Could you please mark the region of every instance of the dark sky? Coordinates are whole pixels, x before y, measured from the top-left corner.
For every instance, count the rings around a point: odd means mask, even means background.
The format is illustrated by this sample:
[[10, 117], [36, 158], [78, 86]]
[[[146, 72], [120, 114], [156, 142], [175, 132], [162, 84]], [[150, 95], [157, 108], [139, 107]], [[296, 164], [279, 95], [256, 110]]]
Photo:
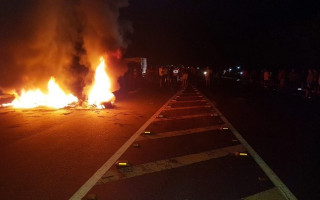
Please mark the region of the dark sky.
[[259, 67], [277, 68], [281, 67], [290, 68], [316, 67], [320, 67], [320, 5], [318, 0], [306, 1], [274, 0], [272, 1], [242, 0], [149, 0], [129, 0], [130, 6], [121, 9], [120, 16], [121, 20], [129, 20], [132, 24], [134, 31], [126, 36], [131, 41], [125, 53], [125, 57], [147, 57], [150, 65], [164, 64], [209, 65], [215, 67], [238, 65], [244, 66], [248, 68]]

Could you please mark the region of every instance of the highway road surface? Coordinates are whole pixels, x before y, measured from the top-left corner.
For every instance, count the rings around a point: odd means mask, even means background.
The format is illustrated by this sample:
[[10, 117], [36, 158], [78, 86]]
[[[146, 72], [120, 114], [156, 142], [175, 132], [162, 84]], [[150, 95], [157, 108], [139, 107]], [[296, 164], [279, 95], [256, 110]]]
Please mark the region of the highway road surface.
[[190, 87], [182, 90], [174, 91], [161, 89], [155, 92], [149, 89], [141, 90], [118, 98], [115, 108], [103, 110], [85, 109], [60, 109], [56, 110], [44, 108], [30, 109], [24, 109], [0, 108], [0, 155], [1, 159], [0, 168], [0, 191], [1, 199], [185, 199], [297, 199], [294, 195], [256, 152], [210, 100], [194, 87]]

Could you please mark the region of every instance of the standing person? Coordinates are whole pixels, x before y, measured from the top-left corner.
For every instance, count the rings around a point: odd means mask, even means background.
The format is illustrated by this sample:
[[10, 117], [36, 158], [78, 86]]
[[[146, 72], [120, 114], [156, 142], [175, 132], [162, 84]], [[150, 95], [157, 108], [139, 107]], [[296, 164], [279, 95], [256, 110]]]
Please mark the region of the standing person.
[[159, 81], [160, 79], [159, 84], [160, 82], [160, 87], [163, 87], [164, 85], [164, 80], [163, 71], [163, 67], [160, 66], [159, 69]]
[[293, 89], [297, 89], [298, 85], [297, 83], [298, 81], [298, 76], [295, 70], [296, 69], [291, 69], [291, 72], [289, 74], [289, 83], [290, 89], [295, 90]]
[[177, 82], [178, 80], [179, 72], [179, 68], [177, 67], [175, 67], [172, 72], [172, 77], [174, 78], [172, 78], [174, 82]]
[[167, 81], [171, 86], [172, 83], [173, 71], [172, 67], [169, 67], [168, 70]]
[[134, 89], [136, 89], [138, 84], [138, 73], [136, 68], [134, 68], [133, 71], [133, 76], [132, 74], [133, 78], [132, 81], [133, 79], [132, 85]]
[[284, 89], [285, 84], [286, 72], [285, 70], [280, 70], [278, 75], [279, 85], [279, 89]]
[[182, 75], [182, 87], [186, 87], [187, 85], [188, 74], [186, 69], [184, 69]]
[[204, 72], [206, 86], [209, 87], [211, 83], [210, 76], [211, 78], [211, 73], [212, 73], [211, 69], [207, 66], [205, 71]]
[[317, 90], [318, 86], [318, 71], [315, 69], [312, 70], [313, 74], [312, 88], [315, 92]]
[[313, 71], [310, 69], [308, 69], [308, 73], [306, 81], [306, 89], [305, 98], [311, 98], [312, 85], [313, 79], [314, 81]]
[[167, 67], [163, 67], [163, 75], [164, 85], [162, 86], [166, 86], [166, 85], [168, 81], [168, 68]]
[[269, 88], [270, 77], [270, 73], [267, 69], [265, 70], [264, 71], [263, 77], [264, 79], [264, 86], [265, 88]]
[[318, 86], [317, 90], [319, 93], [320, 89], [320, 74], [318, 77]]

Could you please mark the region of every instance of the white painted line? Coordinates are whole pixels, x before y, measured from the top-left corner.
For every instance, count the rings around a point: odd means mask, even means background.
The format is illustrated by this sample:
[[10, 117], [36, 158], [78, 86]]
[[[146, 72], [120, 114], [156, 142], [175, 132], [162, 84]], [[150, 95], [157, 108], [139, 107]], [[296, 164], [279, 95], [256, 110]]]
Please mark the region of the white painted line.
[[234, 153], [243, 151], [246, 149], [240, 144], [238, 145], [230, 146], [212, 150], [199, 153], [191, 154], [172, 158], [163, 160], [159, 160], [154, 162], [146, 163], [138, 165], [109, 171], [101, 177], [100, 181], [96, 184], [102, 184], [110, 182], [143, 175], [157, 172], [181, 167], [192, 164], [210, 160], [212, 159], [224, 157]]
[[181, 93], [181, 91], [179, 91], [165, 103], [150, 119], [135, 132], [117, 151], [94, 173], [92, 177], [89, 178], [73, 195], [70, 199], [71, 200], [81, 200], [89, 191], [99, 180], [113, 165], [122, 155], [132, 144], [139, 136], [149, 125], [162, 111], [167, 105], [176, 95]]
[[294, 195], [280, 179], [274, 172], [258, 154], [247, 142], [241, 135], [220, 111], [207, 97], [203, 95], [203, 96], [212, 106], [220, 116], [221, 120], [224, 121], [229, 128], [242, 145], [246, 148], [249, 154], [253, 157], [257, 164], [258, 164], [268, 177], [279, 190], [284, 196], [287, 200], [295, 200], [297, 199]]
[[189, 99], [187, 98], [192, 98], [190, 99], [195, 98], [201, 98], [204, 96], [200, 95], [195, 95], [191, 96], [181, 96], [175, 97], [181, 99], [186, 98]]
[[196, 93], [189, 93], [187, 94], [183, 94], [177, 97], [178, 98], [192, 97], [197, 97], [201, 95], [202, 94]]
[[158, 133], [151, 135], [140, 135], [140, 137], [135, 141], [139, 141], [149, 139], [156, 139], [170, 137], [184, 135], [197, 133], [209, 131], [218, 130], [221, 128], [221, 125], [217, 125], [215, 126], [211, 126], [198, 128], [190, 129], [183, 130], [173, 131]]
[[215, 115], [212, 113], [206, 113], [202, 114], [188, 115], [180, 116], [172, 117], [168, 118], [170, 117], [166, 118], [167, 117], [161, 118], [157, 118], [154, 120], [155, 122], [158, 121], [168, 121], [173, 120], [188, 119], [203, 117], [212, 117]]
[[165, 111], [176, 110], [180, 110], [195, 109], [206, 108], [210, 108], [213, 106], [209, 105], [202, 105], [198, 106], [192, 106], [178, 107], [169, 108], [167, 107], [163, 110]]
[[206, 102], [206, 100], [205, 99], [201, 100], [194, 100], [184, 101], [180, 101], [174, 100], [169, 103], [171, 104], [174, 103], [172, 104], [185, 103], [189, 103], [202, 102]]
[[273, 187], [275, 188], [272, 188], [268, 190], [252, 195], [248, 197], [242, 198], [242, 200], [255, 200], [272, 199], [281, 200], [285, 200], [285, 198], [282, 193], [281, 193], [277, 187]]

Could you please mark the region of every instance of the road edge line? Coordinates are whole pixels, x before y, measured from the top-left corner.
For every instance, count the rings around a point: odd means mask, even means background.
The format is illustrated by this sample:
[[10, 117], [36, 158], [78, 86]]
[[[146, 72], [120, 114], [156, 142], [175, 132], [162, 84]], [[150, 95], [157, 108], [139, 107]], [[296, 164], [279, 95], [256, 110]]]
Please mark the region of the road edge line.
[[214, 110], [218, 113], [220, 117], [225, 123], [239, 141], [247, 150], [250, 155], [252, 156], [255, 161], [260, 167], [272, 182], [279, 190], [287, 200], [297, 200], [297, 199], [294, 195], [281, 180], [275, 173], [266, 163], [241, 135], [237, 130], [227, 119], [214, 104], [214, 103], [207, 98], [203, 93], [199, 91], [203, 96], [203, 98], [207, 100], [212, 106]]

